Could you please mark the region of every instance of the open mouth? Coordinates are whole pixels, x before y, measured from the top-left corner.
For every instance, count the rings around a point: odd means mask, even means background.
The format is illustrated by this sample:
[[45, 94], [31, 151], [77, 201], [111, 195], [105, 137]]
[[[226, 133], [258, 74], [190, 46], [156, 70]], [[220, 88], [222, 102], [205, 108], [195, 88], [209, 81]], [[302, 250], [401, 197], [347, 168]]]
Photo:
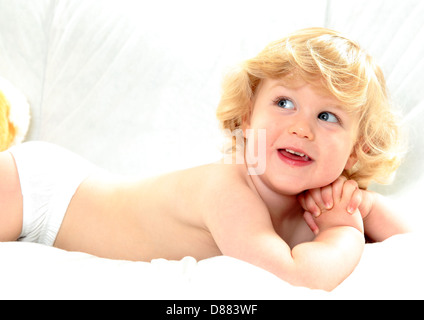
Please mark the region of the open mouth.
[[280, 155], [289, 160], [295, 161], [298, 162], [302, 162], [307, 163], [312, 161], [312, 159], [307, 155], [301, 152], [290, 149], [280, 149], [278, 150], [280, 154]]

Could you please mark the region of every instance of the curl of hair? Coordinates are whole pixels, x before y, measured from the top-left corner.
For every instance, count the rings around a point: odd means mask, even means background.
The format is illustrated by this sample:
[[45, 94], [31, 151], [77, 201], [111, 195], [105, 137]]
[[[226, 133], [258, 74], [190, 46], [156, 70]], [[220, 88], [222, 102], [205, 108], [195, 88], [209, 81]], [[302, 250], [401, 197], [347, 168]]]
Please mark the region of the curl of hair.
[[271, 43], [255, 57], [246, 61], [224, 78], [221, 98], [217, 111], [217, 116], [223, 129], [236, 130], [250, 117], [252, 105], [251, 101], [262, 79], [286, 79], [288, 85], [293, 80], [302, 80], [324, 90], [339, 100], [346, 111], [353, 115], [358, 115], [360, 120], [357, 141], [353, 151], [357, 158], [357, 163], [351, 170], [342, 172], [348, 178], [356, 180], [361, 188], [366, 188], [372, 180], [382, 183], [386, 183], [399, 166], [404, 150], [405, 145], [398, 120], [399, 116], [392, 112], [382, 71], [370, 55], [365, 52], [359, 45], [336, 32], [325, 28], [311, 28], [298, 31], [280, 40]]

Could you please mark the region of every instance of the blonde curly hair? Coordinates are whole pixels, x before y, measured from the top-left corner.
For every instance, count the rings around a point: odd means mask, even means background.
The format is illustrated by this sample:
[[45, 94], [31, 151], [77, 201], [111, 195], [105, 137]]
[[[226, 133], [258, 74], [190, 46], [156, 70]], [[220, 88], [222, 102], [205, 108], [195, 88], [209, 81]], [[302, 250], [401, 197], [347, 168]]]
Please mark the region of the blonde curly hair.
[[399, 124], [399, 117], [392, 112], [383, 72], [370, 55], [365, 52], [359, 45], [336, 32], [325, 28], [310, 28], [298, 31], [280, 40], [271, 43], [257, 56], [242, 63], [238, 69], [231, 73], [224, 79], [222, 96], [217, 111], [217, 116], [223, 129], [228, 129], [233, 132], [242, 127], [243, 121], [249, 119], [251, 112], [251, 101], [261, 80], [268, 78], [272, 79], [291, 78], [300, 79], [314, 85], [319, 83], [321, 87], [337, 99], [349, 113], [360, 115], [359, 133], [353, 152], [358, 160], [353, 168], [342, 173], [347, 177], [356, 180], [361, 188], [366, 188], [372, 180], [382, 183], [387, 182], [398, 167], [403, 153], [404, 144]]

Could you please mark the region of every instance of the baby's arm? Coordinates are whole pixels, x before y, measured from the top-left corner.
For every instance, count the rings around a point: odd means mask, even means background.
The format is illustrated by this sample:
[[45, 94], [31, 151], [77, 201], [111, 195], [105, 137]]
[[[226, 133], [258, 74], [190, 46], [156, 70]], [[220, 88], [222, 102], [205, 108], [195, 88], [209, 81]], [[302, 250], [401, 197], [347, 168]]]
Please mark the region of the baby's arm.
[[[362, 209], [365, 213], [363, 219], [366, 233], [369, 238], [374, 241], [382, 241], [394, 235], [399, 234], [408, 233], [412, 231], [412, 229], [396, 210], [394, 205], [391, 204], [389, 199], [379, 194], [368, 191], [362, 191], [362, 198], [366, 199], [366, 203], [370, 203], [369, 210], [366, 207]], [[361, 206], [359, 206], [359, 210], [361, 210]]]
[[250, 190], [239, 190], [230, 192], [220, 192], [213, 203], [213, 210], [206, 220], [207, 225], [222, 253], [248, 262], [274, 273], [282, 279], [294, 285], [331, 291], [338, 285], [353, 271], [360, 259], [364, 245], [363, 228], [361, 216], [358, 211], [352, 215], [346, 215], [344, 208], [350, 198], [352, 189], [346, 190], [340, 200], [335, 203], [332, 209], [315, 220], [321, 231], [313, 241], [300, 244], [291, 249], [275, 231], [268, 211], [263, 202], [255, 200]]

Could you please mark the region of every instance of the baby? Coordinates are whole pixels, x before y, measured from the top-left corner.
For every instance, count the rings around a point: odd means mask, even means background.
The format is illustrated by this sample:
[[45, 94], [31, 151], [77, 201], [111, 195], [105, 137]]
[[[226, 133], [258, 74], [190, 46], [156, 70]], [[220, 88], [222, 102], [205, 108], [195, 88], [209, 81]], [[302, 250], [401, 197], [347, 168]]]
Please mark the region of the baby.
[[0, 154], [0, 241], [33, 241], [72, 251], [80, 251], [107, 258], [149, 261], [156, 258], [175, 259], [191, 256], [199, 260], [226, 254], [268, 270], [293, 285], [332, 290], [352, 272], [360, 259], [364, 246], [364, 231], [374, 240], [382, 240], [397, 233], [407, 232], [408, 228], [386, 204], [383, 198], [364, 190], [370, 181], [390, 175], [398, 166], [398, 128], [388, 105], [383, 75], [370, 57], [356, 44], [330, 29], [314, 28], [299, 31], [269, 45], [256, 57], [247, 61], [224, 81], [223, 94], [217, 113], [224, 129], [233, 134], [234, 143], [229, 155], [219, 162], [143, 180], [131, 180], [114, 177], [98, 172], [84, 160], [62, 148], [39, 142], [26, 143]]

